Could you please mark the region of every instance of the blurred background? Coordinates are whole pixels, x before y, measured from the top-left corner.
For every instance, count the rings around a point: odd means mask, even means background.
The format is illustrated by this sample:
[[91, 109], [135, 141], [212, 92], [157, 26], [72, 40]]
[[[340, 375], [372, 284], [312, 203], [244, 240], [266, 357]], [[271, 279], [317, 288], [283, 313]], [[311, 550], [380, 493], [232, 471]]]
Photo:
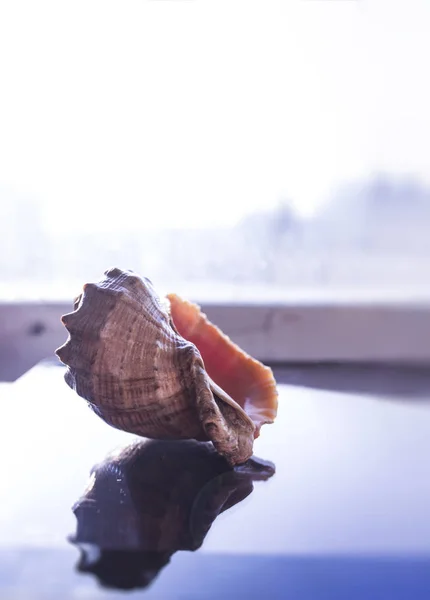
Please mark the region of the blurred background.
[[71, 299], [86, 281], [97, 279], [109, 265], [131, 268], [150, 277], [158, 286], [176, 290], [204, 301], [248, 299], [339, 297], [394, 297], [401, 301], [428, 297], [430, 253], [430, 85], [426, 75], [430, 44], [428, 33], [430, 6], [426, 0], [400, 1], [210, 1], [144, 2], [76, 1], [72, 3], [16, 0], [0, 4], [0, 298], [5, 301]]

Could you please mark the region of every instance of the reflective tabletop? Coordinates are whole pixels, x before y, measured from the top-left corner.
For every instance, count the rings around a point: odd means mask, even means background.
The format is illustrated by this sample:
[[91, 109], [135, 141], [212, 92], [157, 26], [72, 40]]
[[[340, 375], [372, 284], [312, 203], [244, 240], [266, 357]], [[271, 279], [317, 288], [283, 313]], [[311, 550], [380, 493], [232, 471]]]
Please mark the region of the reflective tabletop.
[[2, 414], [0, 436], [2, 463], [0, 525], [0, 598], [104, 598], [141, 597], [167, 599], [258, 598], [360, 598], [430, 598], [430, 479], [426, 468], [430, 449], [430, 392], [423, 374], [388, 370], [336, 371], [321, 366], [318, 371], [279, 370], [279, 414], [275, 424], [263, 428], [252, 459], [232, 471], [207, 443], [145, 441], [105, 425], [63, 381], [63, 367], [45, 361], [14, 383], [0, 386]]

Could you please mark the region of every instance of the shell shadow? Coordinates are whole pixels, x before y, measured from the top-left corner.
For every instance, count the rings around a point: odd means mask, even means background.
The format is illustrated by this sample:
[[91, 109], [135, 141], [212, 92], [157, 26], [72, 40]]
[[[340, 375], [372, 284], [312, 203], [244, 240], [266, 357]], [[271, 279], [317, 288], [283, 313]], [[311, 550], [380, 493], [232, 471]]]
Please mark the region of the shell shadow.
[[72, 508], [77, 520], [77, 531], [68, 540], [80, 550], [80, 558], [76, 566], [78, 572], [94, 574], [102, 586], [122, 589], [145, 588], [152, 582], [174, 553], [180, 550], [194, 551], [199, 548], [217, 516], [246, 498], [253, 490], [253, 481], [269, 479], [275, 472], [273, 463], [252, 457], [244, 464], [233, 468], [215, 450], [211, 443], [197, 442], [193, 440], [173, 441], [146, 440], [131, 445], [108, 457], [101, 463], [93, 467], [87, 489]]

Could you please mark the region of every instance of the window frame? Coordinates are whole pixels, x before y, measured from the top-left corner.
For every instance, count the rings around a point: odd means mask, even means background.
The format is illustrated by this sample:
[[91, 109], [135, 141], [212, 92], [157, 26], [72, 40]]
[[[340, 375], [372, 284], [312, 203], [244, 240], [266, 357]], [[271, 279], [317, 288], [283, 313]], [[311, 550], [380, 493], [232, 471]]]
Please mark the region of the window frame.
[[[319, 299], [302, 301], [296, 299], [282, 302], [207, 302], [201, 303], [202, 309], [211, 321], [218, 325], [236, 343], [253, 356], [267, 364], [306, 363], [377, 363], [422, 364], [430, 363], [430, 303], [421, 300], [404, 302], [397, 300], [380, 300], [371, 302], [365, 299], [335, 301]], [[13, 381], [42, 359], [54, 356], [55, 349], [67, 340], [67, 333], [60, 320], [61, 315], [73, 310], [71, 302], [49, 301], [0, 302], [0, 381]]]

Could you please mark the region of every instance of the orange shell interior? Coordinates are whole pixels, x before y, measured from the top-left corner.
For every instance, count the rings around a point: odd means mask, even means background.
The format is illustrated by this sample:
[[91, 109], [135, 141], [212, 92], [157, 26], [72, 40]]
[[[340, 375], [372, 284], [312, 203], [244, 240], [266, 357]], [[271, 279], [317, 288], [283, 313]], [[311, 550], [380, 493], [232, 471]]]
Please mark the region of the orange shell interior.
[[276, 383], [271, 369], [247, 354], [217, 327], [209, 321], [198, 305], [182, 299], [177, 294], [169, 294], [171, 316], [175, 327], [180, 335], [187, 340], [195, 344], [203, 359], [206, 371], [211, 379], [219, 386], [236, 402], [241, 406], [256, 425], [255, 437], [258, 437], [261, 425], [273, 422], [277, 414], [278, 398]]

